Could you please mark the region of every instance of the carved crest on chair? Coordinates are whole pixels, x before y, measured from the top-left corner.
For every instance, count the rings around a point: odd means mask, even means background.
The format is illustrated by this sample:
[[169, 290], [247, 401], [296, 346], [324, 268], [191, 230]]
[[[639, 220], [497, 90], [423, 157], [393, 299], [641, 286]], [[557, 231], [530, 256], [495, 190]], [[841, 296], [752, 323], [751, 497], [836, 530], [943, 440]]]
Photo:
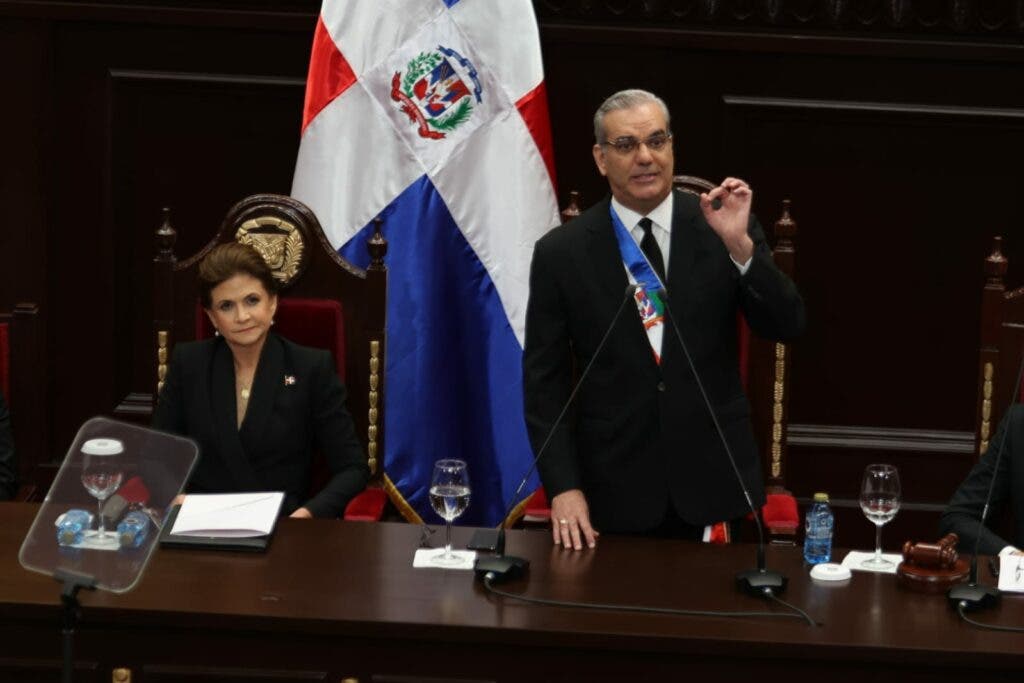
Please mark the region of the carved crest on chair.
[[271, 269], [275, 278], [286, 286], [301, 272], [306, 250], [302, 234], [296, 226], [281, 217], [265, 215], [248, 219], [237, 230], [235, 239], [240, 243], [252, 246], [261, 256]]

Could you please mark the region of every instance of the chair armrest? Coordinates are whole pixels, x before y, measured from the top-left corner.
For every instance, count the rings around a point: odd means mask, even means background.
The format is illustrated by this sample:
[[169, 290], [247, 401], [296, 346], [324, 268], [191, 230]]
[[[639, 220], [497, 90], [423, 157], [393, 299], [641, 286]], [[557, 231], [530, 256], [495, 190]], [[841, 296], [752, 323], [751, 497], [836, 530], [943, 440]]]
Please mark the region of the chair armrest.
[[387, 494], [381, 488], [368, 488], [360, 493], [351, 500], [346, 507], [343, 518], [348, 521], [380, 521], [387, 501]]
[[788, 491], [779, 493], [769, 493], [766, 498], [766, 502], [762, 509], [762, 517], [768, 536], [768, 541], [773, 544], [780, 545], [795, 545], [797, 533], [800, 523], [796, 500]]
[[523, 522], [530, 524], [546, 524], [550, 521], [551, 513], [550, 504], [546, 495], [544, 488], [540, 487], [532, 494], [525, 504], [524, 511]]

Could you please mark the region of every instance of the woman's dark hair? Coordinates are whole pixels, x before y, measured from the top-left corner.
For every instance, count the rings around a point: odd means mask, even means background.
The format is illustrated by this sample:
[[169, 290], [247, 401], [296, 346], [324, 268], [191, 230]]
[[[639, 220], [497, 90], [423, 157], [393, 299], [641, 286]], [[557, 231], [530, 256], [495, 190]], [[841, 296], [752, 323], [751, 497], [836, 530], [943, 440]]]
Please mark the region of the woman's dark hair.
[[212, 290], [235, 275], [244, 274], [259, 280], [269, 295], [278, 294], [279, 286], [266, 262], [251, 246], [232, 241], [215, 247], [204, 257], [199, 266], [198, 279], [200, 298], [203, 307], [209, 309], [212, 304]]

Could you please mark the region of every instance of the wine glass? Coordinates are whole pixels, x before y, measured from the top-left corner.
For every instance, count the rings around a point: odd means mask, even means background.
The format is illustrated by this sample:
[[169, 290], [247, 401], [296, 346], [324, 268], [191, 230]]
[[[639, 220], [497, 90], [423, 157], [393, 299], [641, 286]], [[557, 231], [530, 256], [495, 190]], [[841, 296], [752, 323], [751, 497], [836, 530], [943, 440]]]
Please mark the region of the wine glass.
[[98, 502], [98, 529], [94, 536], [99, 543], [104, 544], [115, 541], [114, 537], [106, 534], [103, 512], [103, 502], [116, 492], [122, 483], [123, 475], [121, 460], [118, 456], [123, 452], [123, 443], [116, 439], [92, 439], [85, 442], [82, 447], [83, 459], [81, 480], [84, 487]]
[[434, 466], [429, 496], [432, 509], [446, 521], [446, 543], [444, 551], [431, 558], [431, 563], [442, 566], [458, 565], [462, 560], [452, 552], [451, 535], [452, 522], [462, 514], [468, 506], [470, 497], [470, 485], [466, 463], [462, 460], [444, 459], [436, 462]]
[[862, 566], [872, 569], [884, 569], [892, 567], [894, 563], [882, 557], [881, 540], [882, 527], [896, 516], [900, 506], [901, 490], [898, 472], [894, 466], [885, 464], [871, 464], [865, 469], [860, 494], [860, 506], [867, 518], [876, 525], [876, 547], [874, 556], [862, 562]]

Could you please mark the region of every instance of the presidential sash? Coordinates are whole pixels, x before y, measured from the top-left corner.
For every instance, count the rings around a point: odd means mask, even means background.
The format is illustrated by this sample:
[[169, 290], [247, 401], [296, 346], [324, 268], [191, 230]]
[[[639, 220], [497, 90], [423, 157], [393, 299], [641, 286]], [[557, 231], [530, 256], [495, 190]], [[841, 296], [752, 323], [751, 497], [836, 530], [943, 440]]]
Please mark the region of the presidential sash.
[[[609, 205], [610, 215], [622, 259], [629, 273], [629, 279], [632, 284], [639, 285], [634, 294], [639, 315], [644, 325], [650, 345], [656, 361], [660, 365], [662, 342], [664, 330], [664, 305], [658, 293], [665, 287], [644, 254], [611, 205]], [[726, 544], [732, 541], [728, 522], [720, 522], [705, 527], [702, 540], [707, 543], [718, 544]]]
[[621, 256], [629, 274], [629, 279], [632, 284], [639, 285], [634, 293], [634, 297], [640, 318], [645, 328], [650, 345], [656, 361], [660, 365], [661, 352], [664, 329], [664, 306], [659, 294], [664, 285], [633, 238], [613, 208], [609, 203], [610, 215]]

